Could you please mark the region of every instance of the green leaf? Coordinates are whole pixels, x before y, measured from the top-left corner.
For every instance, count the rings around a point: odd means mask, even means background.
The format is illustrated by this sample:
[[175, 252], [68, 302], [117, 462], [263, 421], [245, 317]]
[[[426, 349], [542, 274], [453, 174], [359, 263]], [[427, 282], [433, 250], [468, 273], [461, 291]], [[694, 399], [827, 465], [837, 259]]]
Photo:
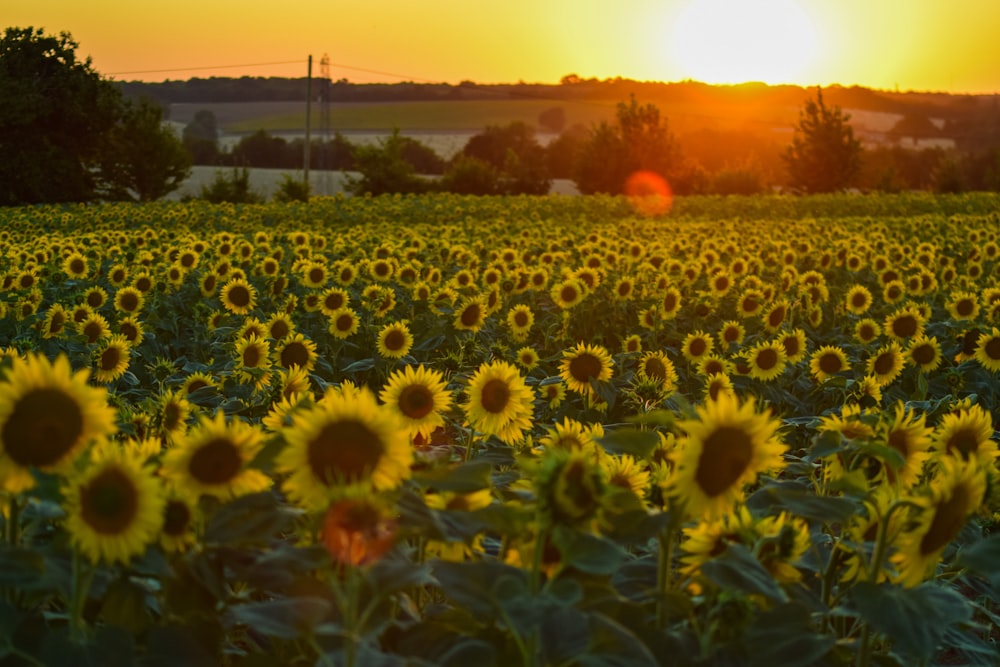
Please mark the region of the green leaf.
[[121, 627], [133, 634], [139, 634], [148, 628], [152, 619], [147, 601], [148, 594], [147, 590], [130, 579], [124, 578], [119, 578], [112, 582], [104, 594], [100, 614], [102, 619], [108, 624]]
[[603, 575], [613, 574], [621, 565], [625, 557], [625, 551], [618, 545], [600, 536], [579, 532], [564, 526], [556, 526], [552, 534], [552, 542], [561, 554], [561, 561], [565, 565], [590, 574]]
[[426, 564], [418, 564], [405, 560], [397, 560], [385, 558], [380, 560], [370, 567], [367, 573], [367, 579], [373, 590], [372, 596], [376, 599], [381, 599], [408, 588], [430, 584], [434, 581], [430, 573], [430, 566]]
[[33, 587], [41, 581], [44, 571], [44, 562], [40, 553], [36, 550], [13, 546], [0, 545], [0, 586], [25, 589]]
[[371, 370], [375, 365], [375, 358], [366, 358], [350, 364], [341, 370], [343, 374], [365, 372]]
[[527, 585], [525, 571], [496, 561], [466, 562], [457, 563], [437, 560], [432, 567], [433, 574], [438, 581], [444, 594], [456, 604], [485, 619], [495, 620], [499, 603], [496, 597], [498, 584], [509, 586], [511, 579], [520, 581], [521, 588], [525, 589]]
[[325, 599], [314, 597], [286, 597], [258, 602], [251, 602], [230, 607], [223, 616], [228, 625], [245, 625], [264, 635], [290, 639], [294, 639], [310, 632], [331, 610], [331, 602]]
[[836, 644], [836, 637], [818, 633], [810, 622], [810, 610], [798, 603], [787, 603], [758, 614], [746, 634], [746, 647], [753, 666], [768, 667], [779, 664], [783, 667], [807, 667], [817, 664]]
[[470, 493], [490, 487], [491, 476], [493, 465], [487, 461], [476, 460], [451, 467], [444, 466], [419, 472], [413, 476], [413, 481], [424, 488], [428, 488], [438, 491], [445, 491], [457, 493]]
[[816, 437], [809, 449], [807, 458], [811, 461], [815, 461], [840, 452], [843, 448], [843, 437], [841, 433], [836, 431], [825, 431]]
[[918, 587], [910, 589], [884, 583], [879, 585], [860, 581], [850, 590], [850, 601], [863, 619], [875, 630], [887, 636], [899, 652], [922, 661], [929, 659], [937, 648], [949, 625], [965, 623], [971, 619], [972, 613], [970, 603], [957, 592], [933, 583], [926, 583]]
[[587, 651], [579, 657], [576, 664], [586, 667], [638, 667], [643, 666], [654, 667], [658, 664], [656, 659], [647, 646], [630, 630], [608, 616], [592, 611], [588, 616], [588, 625], [589, 643]]
[[989, 578], [994, 579], [1000, 576], [1000, 532], [980, 541], [962, 548], [959, 552], [957, 557], [959, 565], [973, 570]]
[[649, 457], [659, 442], [659, 438], [655, 431], [643, 431], [636, 429], [629, 428], [610, 431], [598, 440], [602, 447], [608, 452], [614, 454], [626, 454], [634, 456], [638, 459], [645, 459]]
[[589, 632], [586, 615], [579, 610], [569, 607], [564, 608], [556, 608], [544, 614], [542, 620], [539, 634], [544, 663], [555, 665], [568, 663], [587, 650], [589, 642]]
[[762, 595], [775, 602], [787, 602], [787, 595], [772, 576], [743, 545], [731, 543], [721, 555], [701, 565], [702, 574], [721, 589], [735, 589], [747, 594], [757, 594]]
[[248, 544], [257, 544], [268, 541], [277, 534], [290, 529], [296, 517], [300, 512], [279, 504], [277, 496], [270, 492], [245, 495], [230, 502], [218, 509], [208, 522], [204, 535], [204, 542], [208, 544], [223, 544], [227, 545]]
[[774, 482], [764, 486], [747, 499], [747, 506], [751, 509], [771, 515], [784, 511], [805, 519], [827, 523], [843, 522], [860, 511], [861, 504], [859, 500], [847, 497], [829, 496], [817, 496], [797, 482], [778, 483]]
[[676, 420], [676, 416], [673, 412], [663, 409], [655, 409], [646, 412], [631, 416], [626, 418], [626, 422], [654, 427], [672, 427]]
[[489, 667], [496, 665], [496, 652], [492, 645], [482, 640], [470, 638], [461, 638], [437, 659], [441, 667], [466, 667], [470, 665]]

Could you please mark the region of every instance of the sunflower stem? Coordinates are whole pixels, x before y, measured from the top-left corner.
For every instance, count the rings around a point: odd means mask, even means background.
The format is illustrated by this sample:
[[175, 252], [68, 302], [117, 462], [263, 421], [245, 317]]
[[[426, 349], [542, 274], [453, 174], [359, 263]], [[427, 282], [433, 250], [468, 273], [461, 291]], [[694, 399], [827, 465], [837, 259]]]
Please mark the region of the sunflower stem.
[[84, 609], [88, 593], [96, 571], [95, 567], [87, 567], [80, 555], [79, 550], [74, 548], [72, 560], [72, 592], [70, 626], [71, 638], [76, 641], [82, 643], [85, 639], [87, 627], [84, 617]]
[[671, 516], [668, 525], [659, 532], [658, 539], [659, 545], [657, 567], [657, 601], [656, 605], [657, 617], [657, 627], [663, 628], [666, 623], [666, 594], [673, 586], [671, 567], [673, 559], [675, 544], [674, 535], [676, 531], [676, 517]]

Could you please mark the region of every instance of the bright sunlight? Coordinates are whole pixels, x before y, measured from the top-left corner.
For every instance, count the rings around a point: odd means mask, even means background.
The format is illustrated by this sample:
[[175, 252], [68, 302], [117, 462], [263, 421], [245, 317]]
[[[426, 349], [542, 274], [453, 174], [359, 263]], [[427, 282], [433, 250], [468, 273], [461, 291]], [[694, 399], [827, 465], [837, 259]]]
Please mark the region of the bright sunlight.
[[710, 83], [735, 83], [755, 81], [773, 84], [792, 82], [809, 63], [816, 50], [816, 34], [810, 17], [792, 0], [694, 0], [681, 13], [673, 27], [670, 46], [672, 60], [682, 67], [685, 77]]

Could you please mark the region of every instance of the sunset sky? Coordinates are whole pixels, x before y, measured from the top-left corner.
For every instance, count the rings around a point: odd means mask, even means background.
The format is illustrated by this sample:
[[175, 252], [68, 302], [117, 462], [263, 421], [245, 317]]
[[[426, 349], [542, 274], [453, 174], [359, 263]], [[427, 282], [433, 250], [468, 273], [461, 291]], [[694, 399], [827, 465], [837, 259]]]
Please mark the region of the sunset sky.
[[49, 34], [68, 30], [80, 45], [78, 56], [91, 56], [96, 70], [115, 79], [156, 81], [216, 76], [305, 76], [307, 55], [313, 54], [318, 77], [320, 57], [329, 53], [332, 78], [361, 82], [427, 81], [456, 83], [465, 80], [487, 83], [533, 82], [554, 83], [567, 74], [601, 78], [619, 76], [641, 80], [670, 81], [693, 79], [715, 83], [758, 81], [806, 85], [853, 84], [882, 89], [985, 93], [1000, 92], [1000, 52], [995, 41], [1000, 21], [1000, 3], [996, 0], [579, 0], [508, 0], [502, 3], [479, 0], [379, 0], [375, 2], [219, 0], [176, 0], [166, 3], [101, 0], [10, 0], [0, 13], [3, 26], [44, 28]]

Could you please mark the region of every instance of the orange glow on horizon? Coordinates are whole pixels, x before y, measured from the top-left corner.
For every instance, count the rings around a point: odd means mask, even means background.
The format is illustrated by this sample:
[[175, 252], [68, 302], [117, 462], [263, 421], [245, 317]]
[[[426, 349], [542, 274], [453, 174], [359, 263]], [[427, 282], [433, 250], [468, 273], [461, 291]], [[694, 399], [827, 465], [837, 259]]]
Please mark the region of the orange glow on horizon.
[[624, 191], [635, 211], [641, 215], [648, 217], [663, 215], [669, 212], [672, 207], [673, 199], [673, 194], [668, 182], [660, 175], [651, 171], [637, 171], [630, 175], [625, 182]]
[[754, 81], [807, 86], [841, 84], [883, 89], [980, 93], [1000, 92], [1000, 71], [994, 66], [995, 27], [1000, 24], [1000, 3], [990, 0], [912, 0], [904, 5], [857, 0], [634, 0], [628, 3], [564, 3], [511, 0], [484, 13], [481, 6], [461, 0], [384, 0], [379, 3], [331, 3], [324, 0], [288, 0], [280, 5], [222, 0], [212, 3], [177, 0], [166, 6], [110, 0], [13, 2], [4, 8], [4, 26], [41, 27], [48, 33], [70, 32], [99, 73], [118, 79], [156, 81], [218, 76], [305, 77], [307, 55], [314, 56], [314, 76], [323, 53], [330, 54], [332, 78], [359, 82], [414, 82], [556, 83], [567, 74], [604, 79], [618, 77], [650, 81], [704, 80], [708, 83]]

